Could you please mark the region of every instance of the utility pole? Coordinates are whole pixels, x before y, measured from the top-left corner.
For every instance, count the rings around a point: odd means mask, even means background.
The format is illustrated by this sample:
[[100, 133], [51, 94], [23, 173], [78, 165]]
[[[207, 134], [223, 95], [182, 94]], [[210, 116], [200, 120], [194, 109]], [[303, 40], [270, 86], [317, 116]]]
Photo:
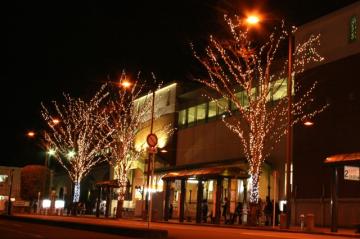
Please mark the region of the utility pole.
[[291, 176], [292, 154], [292, 52], [293, 36], [290, 28], [288, 32], [288, 68], [287, 91], [288, 100], [287, 111], [287, 127], [286, 150], [286, 211], [287, 219], [286, 228], [290, 228], [291, 218]]
[[10, 215], [11, 215], [11, 206], [12, 208], [11, 203], [12, 203], [11, 200], [12, 193], [13, 177], [14, 169], [11, 169], [10, 172], [10, 179], [9, 186], [10, 186], [8, 199], [8, 203], [7, 214]]
[[157, 141], [158, 141], [157, 137], [153, 132], [154, 117], [155, 97], [155, 91], [153, 88], [152, 93], [152, 99], [151, 118], [150, 133], [147, 137], [147, 143], [149, 147], [148, 167], [147, 168], [147, 195], [148, 193], [146, 200], [148, 202], [147, 205], [148, 226], [148, 228], [150, 228], [150, 224], [152, 211], [152, 204], [150, 186], [150, 173], [151, 175], [151, 181], [153, 178], [153, 176], [155, 164], [154, 165], [156, 149]]

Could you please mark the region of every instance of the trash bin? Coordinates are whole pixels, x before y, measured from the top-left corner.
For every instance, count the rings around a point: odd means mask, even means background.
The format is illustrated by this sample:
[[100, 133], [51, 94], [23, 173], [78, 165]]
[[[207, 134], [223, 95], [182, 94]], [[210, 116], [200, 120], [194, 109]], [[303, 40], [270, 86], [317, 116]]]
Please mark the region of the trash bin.
[[310, 214], [306, 214], [306, 223], [305, 221], [306, 226], [306, 230], [309, 231], [313, 231], [314, 227], [314, 214], [308, 213]]
[[287, 214], [285, 213], [281, 213], [280, 216], [280, 229], [286, 229], [287, 221]]

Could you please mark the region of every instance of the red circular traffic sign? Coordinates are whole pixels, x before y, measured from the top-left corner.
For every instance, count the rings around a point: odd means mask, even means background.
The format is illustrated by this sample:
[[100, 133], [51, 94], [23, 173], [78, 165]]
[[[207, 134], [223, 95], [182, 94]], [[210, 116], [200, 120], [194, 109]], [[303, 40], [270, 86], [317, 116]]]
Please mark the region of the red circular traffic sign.
[[152, 133], [148, 135], [147, 138], [147, 144], [151, 147], [155, 147], [157, 145], [158, 139], [156, 135]]

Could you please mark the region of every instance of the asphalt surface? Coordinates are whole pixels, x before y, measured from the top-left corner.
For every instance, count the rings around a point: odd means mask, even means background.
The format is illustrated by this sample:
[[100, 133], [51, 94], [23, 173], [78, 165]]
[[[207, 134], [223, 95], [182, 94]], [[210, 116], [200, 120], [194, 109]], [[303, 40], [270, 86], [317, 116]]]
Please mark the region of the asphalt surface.
[[[274, 239], [278, 238], [283, 239], [347, 239], [350, 237], [301, 233], [297, 232], [288, 232], [270, 231], [249, 229], [231, 228], [203, 225], [205, 226], [198, 226], [182, 224], [162, 223], [151, 223], [151, 229], [160, 229], [168, 231], [168, 239]], [[132, 238], [110, 234], [94, 232], [90, 232], [85, 230], [70, 229], [62, 227], [44, 225], [39, 223], [28, 223], [10, 220], [0, 219], [0, 239], [35, 238], [48, 238], [55, 239], [60, 238], [69, 239], [73, 238], [80, 239], [89, 239], [98, 238], [102, 239], [119, 238]], [[147, 228], [147, 223], [138, 221], [120, 220], [99, 220], [92, 218], [70, 218], [67, 220], [81, 221], [90, 225], [91, 222], [101, 224], [115, 226], [130, 226], [136, 228]], [[60, 219], [55, 217], [48, 217], [51, 219]]]
[[49, 226], [40, 224], [32, 223], [27, 223], [15, 221], [0, 219], [0, 238], [3, 239], [59, 239], [127, 239], [131, 237], [127, 237], [109, 234], [80, 230], [64, 228], [64, 227]]
[[153, 228], [160, 229], [167, 229], [169, 234], [168, 235], [168, 239], [235, 239], [273, 239], [277, 238], [284, 239], [345, 239], [345, 238], [349, 239], [349, 237], [334, 236], [328, 235], [308, 234], [304, 233], [284, 232], [269, 231], [257, 230], [253, 230], [234, 228], [228, 228], [205, 226], [196, 226], [169, 224], [157, 224], [153, 223]]

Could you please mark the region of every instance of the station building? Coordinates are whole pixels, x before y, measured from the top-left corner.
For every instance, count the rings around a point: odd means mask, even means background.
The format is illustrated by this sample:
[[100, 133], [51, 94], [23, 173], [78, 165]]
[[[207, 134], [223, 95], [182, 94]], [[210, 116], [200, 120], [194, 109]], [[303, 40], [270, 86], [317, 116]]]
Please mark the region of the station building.
[[[159, 219], [169, 219], [170, 203], [173, 209], [172, 217], [180, 221], [191, 220], [201, 223], [200, 214], [201, 203], [205, 200], [208, 204], [209, 212], [215, 223], [219, 223], [221, 219], [221, 206], [225, 197], [230, 200], [230, 212], [234, 212], [237, 202], [248, 202], [251, 185], [248, 173], [248, 165], [242, 153], [238, 137], [227, 128], [222, 121], [222, 117], [228, 117], [225, 108], [231, 109], [231, 103], [225, 99], [218, 98], [217, 102], [211, 101], [205, 95], [209, 93], [207, 89], [190, 82], [182, 82], [169, 84], [155, 93], [155, 112], [154, 132], [158, 135], [159, 141], [156, 159], [155, 176], [152, 180], [151, 185], [155, 213]], [[299, 223], [300, 214], [313, 213], [315, 216], [315, 224], [325, 226], [330, 224], [331, 167], [326, 166], [324, 162], [326, 158], [335, 155], [360, 152], [360, 38], [359, 32], [360, 4], [358, 2], [301, 26], [295, 34], [295, 44], [313, 34], [321, 34], [320, 54], [326, 59], [322, 62], [306, 66], [305, 72], [294, 79], [308, 85], [317, 80], [318, 85], [315, 95], [315, 102], [319, 105], [329, 104], [328, 108], [314, 119], [311, 126], [299, 124], [293, 128], [293, 145], [291, 174], [292, 203], [292, 223]], [[285, 138], [282, 138], [265, 162], [260, 177], [260, 197], [263, 201], [268, 196], [280, 203], [280, 210], [285, 199], [286, 176], [285, 151]], [[360, 219], [360, 180], [345, 180], [342, 167], [339, 178], [339, 226], [350, 226]], [[144, 158], [135, 164], [129, 175], [131, 190], [127, 206], [135, 210], [135, 215], [140, 215], [144, 208], [143, 204], [145, 189], [147, 154]], [[146, 136], [150, 133], [149, 125], [141, 130], [136, 141], [137, 147], [146, 147]], [[286, 81], [278, 94], [271, 97], [274, 101], [286, 96]], [[170, 126], [176, 130], [170, 134], [164, 133], [164, 126]], [[243, 104], [247, 103], [244, 96]]]

